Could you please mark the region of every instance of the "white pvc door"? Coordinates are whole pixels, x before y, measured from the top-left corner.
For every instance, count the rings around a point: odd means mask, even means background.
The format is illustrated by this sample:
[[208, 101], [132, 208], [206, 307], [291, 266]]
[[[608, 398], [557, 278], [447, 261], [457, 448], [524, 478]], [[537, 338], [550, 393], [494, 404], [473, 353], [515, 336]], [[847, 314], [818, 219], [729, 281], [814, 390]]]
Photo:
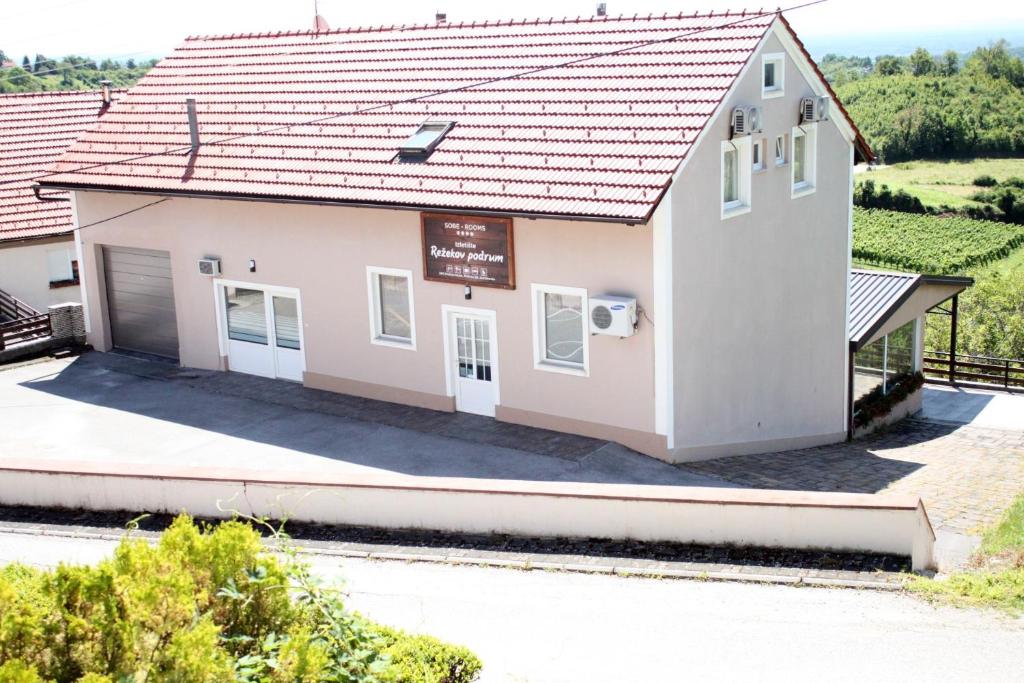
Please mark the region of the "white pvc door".
[[299, 324], [298, 299], [293, 296], [253, 287], [224, 285], [223, 292], [229, 368], [234, 371], [266, 377], [301, 381], [304, 363]]
[[457, 410], [493, 417], [495, 413], [496, 398], [491, 327], [490, 319], [482, 317], [453, 313], [450, 324], [452, 328], [450, 334], [455, 340], [455, 355], [456, 363], [454, 379]]

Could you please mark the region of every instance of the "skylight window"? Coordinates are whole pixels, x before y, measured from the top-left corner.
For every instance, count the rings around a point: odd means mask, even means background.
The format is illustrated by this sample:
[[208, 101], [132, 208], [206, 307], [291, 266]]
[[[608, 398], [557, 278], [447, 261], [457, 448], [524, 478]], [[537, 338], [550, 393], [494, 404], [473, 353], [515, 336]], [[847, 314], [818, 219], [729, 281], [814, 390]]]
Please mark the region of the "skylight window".
[[399, 146], [399, 158], [403, 161], [423, 161], [429, 156], [454, 125], [454, 122], [446, 121], [427, 121], [420, 126], [417, 131]]

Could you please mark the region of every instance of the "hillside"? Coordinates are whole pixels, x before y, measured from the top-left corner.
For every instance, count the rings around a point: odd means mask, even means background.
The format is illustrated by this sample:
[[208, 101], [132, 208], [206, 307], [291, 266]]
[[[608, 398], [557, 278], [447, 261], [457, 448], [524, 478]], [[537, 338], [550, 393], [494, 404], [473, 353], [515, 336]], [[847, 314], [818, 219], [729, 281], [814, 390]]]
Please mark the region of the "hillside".
[[1024, 156], [1024, 62], [1013, 54], [1003, 41], [990, 47], [978, 49], [965, 60], [954, 51], [938, 56], [919, 50], [909, 57], [882, 56], [874, 59], [828, 55], [822, 61], [823, 70], [836, 87], [837, 93], [877, 154], [887, 163], [911, 159], [989, 156]]
[[129, 87], [139, 80], [154, 64], [155, 60], [139, 63], [129, 60], [123, 63], [110, 60], [99, 62], [83, 57], [67, 56], [59, 60], [37, 55], [34, 61], [24, 57], [19, 67], [0, 50], [0, 63], [8, 63], [6, 67], [0, 69], [0, 93], [9, 93], [60, 90], [89, 90], [99, 88], [102, 80], [110, 80], [114, 87]]

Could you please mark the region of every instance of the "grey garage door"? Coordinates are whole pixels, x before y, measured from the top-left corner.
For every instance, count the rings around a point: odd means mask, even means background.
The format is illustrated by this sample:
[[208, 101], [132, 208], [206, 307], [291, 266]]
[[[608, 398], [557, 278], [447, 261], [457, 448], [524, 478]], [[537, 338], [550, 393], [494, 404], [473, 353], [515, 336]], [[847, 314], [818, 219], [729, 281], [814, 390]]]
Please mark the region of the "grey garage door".
[[103, 253], [109, 318], [113, 345], [119, 348], [174, 358], [178, 358], [178, 340], [170, 261], [170, 256], [167, 252], [117, 247], [104, 247]]

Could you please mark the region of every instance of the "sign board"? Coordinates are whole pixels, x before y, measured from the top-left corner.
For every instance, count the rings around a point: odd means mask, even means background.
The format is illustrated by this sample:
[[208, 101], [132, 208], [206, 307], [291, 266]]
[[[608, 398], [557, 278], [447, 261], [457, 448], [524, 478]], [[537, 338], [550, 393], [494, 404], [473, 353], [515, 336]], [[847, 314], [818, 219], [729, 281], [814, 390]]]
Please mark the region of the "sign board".
[[515, 288], [513, 232], [512, 219], [422, 213], [421, 220], [425, 280], [511, 289]]

